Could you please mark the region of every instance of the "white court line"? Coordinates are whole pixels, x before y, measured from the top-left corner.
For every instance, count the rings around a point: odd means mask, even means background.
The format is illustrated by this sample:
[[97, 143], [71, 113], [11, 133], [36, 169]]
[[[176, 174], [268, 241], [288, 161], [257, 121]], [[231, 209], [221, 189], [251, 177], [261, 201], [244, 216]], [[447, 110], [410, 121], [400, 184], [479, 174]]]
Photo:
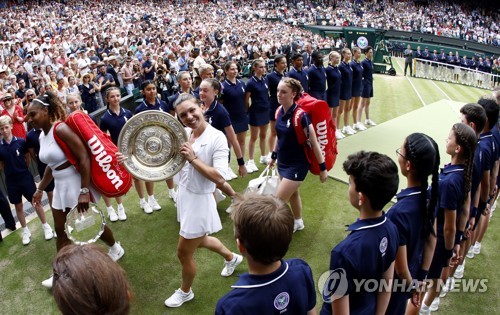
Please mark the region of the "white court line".
[[431, 81], [436, 88], [440, 91], [450, 100], [453, 100], [437, 85], [432, 79]]
[[[412, 87], [422, 103], [425, 108], [426, 104], [423, 100], [423, 99], [418, 91], [409, 78], [410, 77], [405, 76], [408, 81]], [[404, 70], [399, 63], [399, 59], [398, 61], [395, 57], [398, 67], [402, 70], [400, 71], [404, 72]]]

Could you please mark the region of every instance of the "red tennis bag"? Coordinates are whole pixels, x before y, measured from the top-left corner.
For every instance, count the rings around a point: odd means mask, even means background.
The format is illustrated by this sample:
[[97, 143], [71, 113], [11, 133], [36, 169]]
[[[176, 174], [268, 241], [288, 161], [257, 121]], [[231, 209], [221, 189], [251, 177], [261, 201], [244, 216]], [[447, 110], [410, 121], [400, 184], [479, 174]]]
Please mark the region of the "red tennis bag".
[[[116, 197], [124, 195], [130, 189], [133, 179], [130, 173], [117, 161], [116, 156], [118, 149], [111, 139], [109, 135], [102, 132], [89, 115], [79, 110], [70, 114], [67, 118], [65, 122], [80, 138], [86, 146], [91, 162], [91, 181], [94, 187], [103, 195], [107, 197]], [[57, 136], [56, 129], [59, 123], [54, 126], [54, 138], [65, 154], [70, 162], [78, 169], [78, 164], [76, 159], [67, 145]]]
[[[307, 112], [315, 131], [316, 137], [325, 160], [327, 171], [331, 170], [335, 163], [338, 152], [337, 149], [337, 141], [335, 135], [336, 126], [331, 116], [330, 110], [326, 101], [319, 100], [304, 92], [297, 102], [298, 107], [295, 111], [292, 121], [297, 136], [298, 142], [304, 146], [304, 151], [310, 165], [310, 170], [314, 175], [319, 175], [321, 171], [313, 150], [309, 141], [309, 137], [305, 135], [300, 122], [302, 112]], [[276, 116], [277, 118], [281, 106], [276, 110]]]

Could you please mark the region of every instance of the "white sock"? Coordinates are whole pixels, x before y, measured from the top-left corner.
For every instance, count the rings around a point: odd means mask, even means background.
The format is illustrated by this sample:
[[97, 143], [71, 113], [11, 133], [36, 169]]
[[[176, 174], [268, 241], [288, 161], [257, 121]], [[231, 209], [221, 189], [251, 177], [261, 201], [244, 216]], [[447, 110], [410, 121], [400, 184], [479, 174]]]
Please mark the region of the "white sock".
[[107, 207], [108, 212], [109, 211], [113, 211], [114, 210], [112, 206], [108, 206], [110, 207]]
[[428, 306], [424, 303], [422, 303], [421, 310], [427, 311], [428, 310], [430, 306]]
[[111, 246], [111, 250], [117, 250], [119, 248], [119, 244], [120, 243], [116, 242], [112, 245], [114, 246]]
[[26, 232], [30, 233], [30, 231], [28, 227], [27, 226], [23, 228], [23, 231]]
[[175, 188], [172, 188], [170, 189], [169, 190], [170, 193], [175, 193]]
[[146, 203], [145, 198], [140, 198], [140, 203], [143, 204], [141, 203]]
[[155, 200], [154, 195], [149, 195], [148, 200], [149, 201], [154, 200], [154, 198]]
[[42, 224], [43, 227], [47, 229], [50, 228], [51, 229], [50, 225], [47, 223]]
[[122, 203], [121, 203], [117, 205], [118, 209], [120, 209], [124, 208]]
[[476, 241], [474, 246], [480, 246], [481, 244], [481, 243]]

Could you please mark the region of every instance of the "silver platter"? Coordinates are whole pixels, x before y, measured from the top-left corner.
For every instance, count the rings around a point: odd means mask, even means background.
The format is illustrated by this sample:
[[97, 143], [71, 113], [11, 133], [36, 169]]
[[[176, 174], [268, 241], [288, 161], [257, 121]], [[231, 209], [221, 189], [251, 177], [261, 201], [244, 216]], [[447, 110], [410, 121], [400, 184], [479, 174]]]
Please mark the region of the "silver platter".
[[179, 150], [182, 143], [187, 142], [187, 135], [183, 126], [176, 118], [167, 113], [159, 111], [150, 110], [139, 113], [128, 120], [121, 130], [118, 141], [118, 148], [121, 153], [128, 157], [124, 163], [127, 170], [136, 178], [146, 181], [161, 181], [170, 178], [180, 171], [184, 165], [186, 160]]

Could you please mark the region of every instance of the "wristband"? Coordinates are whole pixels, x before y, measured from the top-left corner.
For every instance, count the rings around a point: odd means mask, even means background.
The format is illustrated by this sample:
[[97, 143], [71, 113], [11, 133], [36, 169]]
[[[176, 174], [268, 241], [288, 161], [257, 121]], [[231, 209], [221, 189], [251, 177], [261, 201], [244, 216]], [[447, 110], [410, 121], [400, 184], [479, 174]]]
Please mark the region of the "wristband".
[[462, 240], [462, 239], [464, 232], [462, 231], [456, 231], [455, 238], [455, 245], [460, 244], [460, 243]]
[[446, 259], [450, 259], [453, 255], [453, 249], [447, 250], [446, 248], [444, 251], [444, 255]]
[[320, 171], [325, 171], [326, 169], [326, 163], [324, 162], [319, 164]]
[[472, 207], [472, 209], [471, 209], [469, 217], [471, 218], [476, 216], [478, 211], [478, 208], [476, 207]]
[[199, 157], [195, 156], [191, 161], [188, 161], [190, 164]]
[[36, 191], [37, 192], [43, 193], [43, 190], [37, 188]]
[[277, 152], [275, 151], [274, 150], [271, 154], [271, 159], [276, 160], [277, 158]]
[[241, 166], [245, 165], [244, 159], [242, 158], [238, 158], [237, 161], [238, 165]]
[[427, 279], [428, 271], [428, 270], [419, 269], [418, 273], [417, 274], [417, 280], [419, 281], [423, 281]]
[[484, 212], [486, 208], [486, 202], [479, 201], [478, 208], [478, 212], [479, 210], [481, 214], [484, 214]]

